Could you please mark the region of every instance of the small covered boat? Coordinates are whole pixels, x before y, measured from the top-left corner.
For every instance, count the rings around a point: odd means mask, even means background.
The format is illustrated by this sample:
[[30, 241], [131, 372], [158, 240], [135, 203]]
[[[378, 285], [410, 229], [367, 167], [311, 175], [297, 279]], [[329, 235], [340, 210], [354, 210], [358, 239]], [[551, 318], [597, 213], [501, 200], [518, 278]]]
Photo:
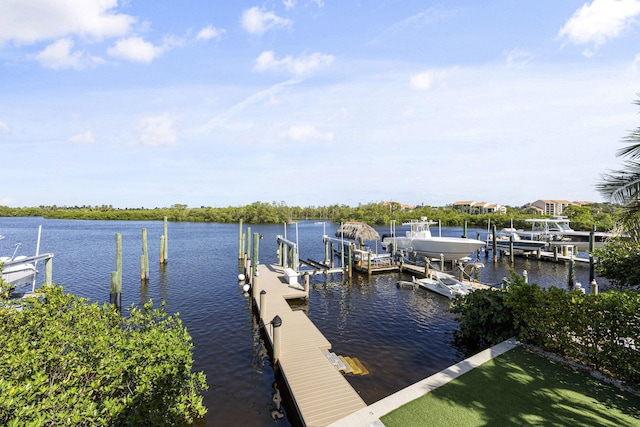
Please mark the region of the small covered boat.
[[452, 275], [440, 271], [430, 270], [428, 277], [420, 279], [413, 278], [413, 283], [421, 287], [449, 298], [453, 299], [459, 296], [464, 296], [469, 294], [474, 291], [472, 287], [458, 280]]

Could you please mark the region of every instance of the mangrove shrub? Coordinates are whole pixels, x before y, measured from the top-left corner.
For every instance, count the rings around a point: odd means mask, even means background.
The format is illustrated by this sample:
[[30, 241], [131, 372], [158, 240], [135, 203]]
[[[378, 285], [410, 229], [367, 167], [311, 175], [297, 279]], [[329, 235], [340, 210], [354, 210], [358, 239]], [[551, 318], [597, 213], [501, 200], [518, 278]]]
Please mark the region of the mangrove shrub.
[[108, 305], [89, 304], [87, 300], [63, 292], [63, 288], [54, 285], [40, 287], [40, 297], [31, 297], [17, 304], [5, 301], [0, 308], [0, 355], [0, 425], [15, 426], [33, 425], [54, 426], [136, 426], [187, 425], [205, 414], [201, 393], [206, 387], [205, 374], [192, 372], [192, 341], [177, 315], [170, 316], [161, 308], [153, 308], [151, 301], [140, 309], [131, 307], [126, 317]]

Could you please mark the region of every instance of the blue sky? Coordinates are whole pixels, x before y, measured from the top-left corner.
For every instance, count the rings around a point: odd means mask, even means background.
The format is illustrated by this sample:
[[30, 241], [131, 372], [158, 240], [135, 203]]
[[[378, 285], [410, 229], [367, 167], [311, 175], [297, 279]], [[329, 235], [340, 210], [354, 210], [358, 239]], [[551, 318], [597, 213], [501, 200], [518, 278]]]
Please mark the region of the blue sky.
[[441, 206], [465, 199], [518, 206], [541, 198], [602, 201], [594, 186], [604, 172], [622, 166], [615, 154], [623, 138], [639, 125], [640, 59], [640, 0], [540, 1], [371, 1], [293, 0], [232, 2], [109, 0], [0, 0], [0, 145], [4, 183], [0, 192], [1, 206], [112, 205], [116, 207], [235, 206], [256, 202], [283, 202], [290, 206], [355, 205], [384, 201]]

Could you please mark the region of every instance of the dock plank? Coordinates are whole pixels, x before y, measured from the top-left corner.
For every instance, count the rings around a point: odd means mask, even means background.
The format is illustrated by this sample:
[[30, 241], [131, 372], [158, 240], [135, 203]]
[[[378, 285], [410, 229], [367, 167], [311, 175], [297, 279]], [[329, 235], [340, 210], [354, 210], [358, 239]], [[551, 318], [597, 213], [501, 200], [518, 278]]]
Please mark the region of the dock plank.
[[[265, 323], [269, 323], [277, 314], [282, 321], [279, 365], [303, 423], [308, 426], [325, 426], [365, 407], [365, 402], [322, 351], [331, 349], [331, 344], [302, 311], [292, 311], [286, 299], [307, 297], [301, 285], [289, 285], [282, 267], [275, 265], [258, 265], [258, 278], [255, 282], [258, 308]], [[269, 324], [264, 330], [273, 345], [273, 327]], [[263, 289], [265, 293], [264, 307], [260, 307], [260, 293]]]

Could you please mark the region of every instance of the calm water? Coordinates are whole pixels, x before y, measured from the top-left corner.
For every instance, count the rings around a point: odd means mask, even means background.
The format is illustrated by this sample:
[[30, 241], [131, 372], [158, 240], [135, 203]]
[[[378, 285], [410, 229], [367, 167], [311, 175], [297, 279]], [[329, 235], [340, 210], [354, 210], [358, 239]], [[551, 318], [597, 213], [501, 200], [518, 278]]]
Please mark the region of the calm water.
[[[289, 426], [285, 408], [278, 409], [273, 401], [276, 380], [250, 308], [250, 304], [237, 283], [238, 225], [195, 223], [169, 223], [169, 263], [165, 266], [159, 266], [159, 243], [163, 228], [163, 222], [47, 220], [40, 218], [0, 218], [0, 233], [6, 237], [0, 241], [0, 255], [11, 255], [15, 243], [22, 242], [18, 254], [31, 255], [35, 254], [38, 225], [43, 225], [40, 253], [54, 252], [53, 279], [67, 291], [100, 302], [109, 301], [110, 272], [115, 270], [115, 233], [123, 235], [123, 306], [142, 303], [151, 299], [155, 302], [165, 301], [168, 312], [178, 312], [193, 339], [195, 369], [206, 371], [209, 387], [204, 400], [210, 412], [200, 425]], [[312, 277], [309, 303], [300, 306], [331, 342], [336, 353], [359, 358], [371, 373], [367, 376], [347, 378], [367, 403], [372, 403], [465, 358], [465, 354], [454, 346], [452, 336], [457, 324], [446, 310], [448, 302], [445, 298], [422, 290], [400, 290], [394, 285], [401, 275], [394, 273], [374, 276], [370, 282], [366, 276], [355, 276], [350, 283], [343, 283], [340, 275]], [[313, 222], [301, 222], [297, 227], [287, 226], [287, 238], [299, 241], [301, 258], [323, 261], [322, 233], [333, 235], [337, 227], [331, 224], [319, 225]], [[518, 258], [514, 269], [520, 273], [526, 268], [531, 281], [541, 285], [567, 287], [567, 266]], [[259, 242], [261, 263], [277, 263], [275, 235], [284, 234], [284, 225], [255, 225], [251, 229], [264, 237]], [[480, 279], [487, 283], [497, 283], [510, 274], [508, 260], [500, 260], [495, 266], [481, 254], [480, 260], [487, 264]], [[139, 281], [139, 257], [142, 253], [141, 228], [147, 228], [150, 263], [150, 281], [144, 288]], [[588, 285], [589, 267], [576, 266], [576, 279]], [[461, 236], [462, 228], [442, 228], [442, 235]], [[475, 237], [478, 230], [469, 230], [468, 237]]]

